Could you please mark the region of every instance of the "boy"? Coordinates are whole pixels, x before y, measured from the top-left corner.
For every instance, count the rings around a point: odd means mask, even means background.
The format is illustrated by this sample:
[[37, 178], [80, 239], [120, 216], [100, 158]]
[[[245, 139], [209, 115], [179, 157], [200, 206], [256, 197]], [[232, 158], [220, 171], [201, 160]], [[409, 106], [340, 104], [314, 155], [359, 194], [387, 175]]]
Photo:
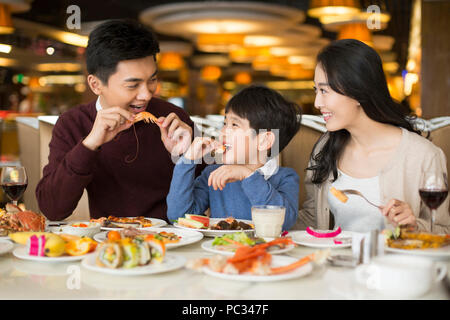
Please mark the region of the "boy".
[[[285, 221], [282, 230], [289, 230], [297, 220], [298, 210], [299, 178], [294, 169], [278, 167], [276, 155], [281, 152], [300, 128], [301, 109], [296, 104], [286, 101], [278, 92], [262, 86], [250, 86], [237, 93], [227, 104], [225, 122], [220, 134], [220, 142], [207, 138], [197, 137], [175, 167], [167, 200], [168, 209], [167, 214], [169, 220], [175, 220], [187, 213], [202, 214], [210, 207], [212, 218], [221, 218], [230, 217], [251, 220], [251, 206], [256, 205], [278, 205], [286, 207]], [[222, 166], [217, 164], [206, 167], [196, 180], [194, 176], [195, 163], [213, 150], [218, 150], [224, 146]]]
[[[54, 128], [50, 145], [49, 163], [43, 170], [43, 177], [35, 190], [41, 212], [50, 220], [62, 220], [71, 215], [86, 188], [88, 194], [90, 214], [91, 218], [114, 216], [142, 216], [166, 219], [166, 197], [169, 187], [174, 165], [170, 155], [180, 155], [188, 148], [191, 142], [193, 124], [188, 115], [181, 109], [154, 96], [157, 85], [157, 68], [155, 55], [159, 52], [159, 45], [153, 33], [134, 21], [112, 20], [99, 25], [90, 35], [86, 52], [87, 78], [90, 88], [99, 97], [96, 101], [73, 108], [60, 116]], [[132, 128], [135, 115], [143, 111], [148, 111], [158, 118], [157, 123], [136, 122]]]

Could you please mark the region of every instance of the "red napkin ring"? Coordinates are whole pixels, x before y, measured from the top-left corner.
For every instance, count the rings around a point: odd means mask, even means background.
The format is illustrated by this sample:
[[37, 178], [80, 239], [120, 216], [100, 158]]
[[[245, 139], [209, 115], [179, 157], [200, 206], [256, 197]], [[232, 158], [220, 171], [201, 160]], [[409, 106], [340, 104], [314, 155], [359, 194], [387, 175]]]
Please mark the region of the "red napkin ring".
[[341, 229], [339, 226], [335, 231], [329, 232], [322, 232], [314, 231], [312, 228], [308, 227], [307, 226], [306, 231], [307, 233], [315, 237], [322, 238], [330, 238], [335, 237], [341, 233]]

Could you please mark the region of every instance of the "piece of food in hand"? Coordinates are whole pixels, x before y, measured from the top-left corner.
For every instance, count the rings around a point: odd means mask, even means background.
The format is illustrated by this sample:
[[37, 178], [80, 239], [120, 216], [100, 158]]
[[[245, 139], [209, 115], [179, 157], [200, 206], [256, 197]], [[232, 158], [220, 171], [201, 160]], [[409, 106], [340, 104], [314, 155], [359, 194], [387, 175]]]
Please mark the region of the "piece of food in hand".
[[192, 219], [184, 218], [179, 218], [177, 222], [178, 222], [179, 225], [191, 228], [197, 229], [201, 229], [206, 228], [204, 224], [198, 221]]
[[88, 237], [84, 237], [74, 241], [70, 241], [66, 243], [65, 250], [68, 255], [73, 256], [77, 256], [84, 255], [91, 252], [95, 250], [97, 246], [97, 242]]
[[337, 189], [333, 187], [331, 187], [330, 190], [331, 193], [340, 201], [344, 203], [347, 202], [348, 198], [344, 193]]
[[145, 237], [145, 242], [147, 242], [149, 246], [151, 251], [151, 255], [152, 259], [154, 259], [159, 262], [162, 262], [164, 258], [166, 249], [164, 242], [161, 240], [157, 239], [155, 235], [149, 235]]
[[209, 217], [203, 215], [185, 214], [185, 218], [194, 220], [202, 223], [205, 227], [209, 227], [209, 221], [210, 223]]
[[158, 120], [154, 115], [149, 112], [144, 111], [139, 113], [135, 116], [134, 123], [144, 120], [143, 121], [147, 123], [153, 122], [151, 123], [157, 123], [157, 119]]
[[113, 269], [121, 267], [124, 258], [122, 246], [119, 242], [103, 242], [97, 251], [96, 264], [101, 267], [104, 267]]

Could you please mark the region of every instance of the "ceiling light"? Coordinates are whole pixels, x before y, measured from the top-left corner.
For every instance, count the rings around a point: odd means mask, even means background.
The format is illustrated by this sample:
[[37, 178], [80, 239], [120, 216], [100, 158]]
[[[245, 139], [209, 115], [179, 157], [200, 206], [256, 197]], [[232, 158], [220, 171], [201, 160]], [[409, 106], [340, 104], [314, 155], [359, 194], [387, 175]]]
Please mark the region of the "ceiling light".
[[359, 12], [359, 3], [355, 0], [311, 0], [309, 10], [307, 11], [308, 15], [315, 18], [319, 18], [325, 15], [338, 15], [349, 14]]
[[53, 55], [55, 51], [55, 49], [53, 47], [49, 46], [48, 48], [47, 46], [46, 53], [49, 55]]
[[4, 53], [8, 53], [7, 54], [11, 52], [12, 48], [12, 46], [10, 45], [4, 44], [0, 44], [0, 52]]
[[211, 1], [199, 1], [197, 2], [187, 2], [167, 4], [148, 8], [141, 13], [139, 19], [144, 23], [151, 25], [156, 31], [164, 34], [179, 35], [190, 37], [194, 34], [212, 33], [223, 34], [234, 34], [238, 33], [243, 34], [247, 34], [273, 31], [275, 27], [278, 30], [286, 29], [296, 24], [303, 22], [305, 15], [303, 11], [291, 7], [266, 3], [251, 2]]

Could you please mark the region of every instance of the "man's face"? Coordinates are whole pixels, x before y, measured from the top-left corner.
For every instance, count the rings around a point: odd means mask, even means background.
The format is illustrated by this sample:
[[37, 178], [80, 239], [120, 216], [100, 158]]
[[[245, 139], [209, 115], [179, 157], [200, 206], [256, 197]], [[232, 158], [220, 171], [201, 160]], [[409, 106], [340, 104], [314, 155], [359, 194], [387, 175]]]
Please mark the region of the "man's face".
[[152, 55], [144, 58], [129, 60], [125, 60], [118, 63], [115, 73], [109, 77], [107, 85], [101, 82], [99, 88], [100, 102], [103, 108], [118, 106], [127, 110], [135, 114], [144, 111], [148, 103], [156, 91], [157, 85], [157, 65]]

